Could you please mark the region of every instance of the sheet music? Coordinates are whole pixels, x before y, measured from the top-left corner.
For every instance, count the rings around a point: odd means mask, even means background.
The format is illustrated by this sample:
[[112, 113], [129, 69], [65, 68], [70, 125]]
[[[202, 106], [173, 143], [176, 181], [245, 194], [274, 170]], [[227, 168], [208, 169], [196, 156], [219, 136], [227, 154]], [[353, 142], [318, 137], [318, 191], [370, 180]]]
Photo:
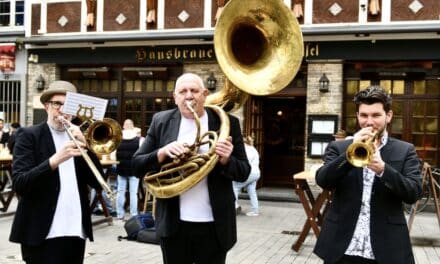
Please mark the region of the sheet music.
[[65, 102], [63, 108], [63, 112], [67, 114], [71, 114], [72, 115], [77, 116], [78, 111], [80, 108], [88, 114], [93, 114], [92, 119], [99, 120], [103, 120], [108, 102], [108, 100], [106, 99], [77, 93], [67, 92]]

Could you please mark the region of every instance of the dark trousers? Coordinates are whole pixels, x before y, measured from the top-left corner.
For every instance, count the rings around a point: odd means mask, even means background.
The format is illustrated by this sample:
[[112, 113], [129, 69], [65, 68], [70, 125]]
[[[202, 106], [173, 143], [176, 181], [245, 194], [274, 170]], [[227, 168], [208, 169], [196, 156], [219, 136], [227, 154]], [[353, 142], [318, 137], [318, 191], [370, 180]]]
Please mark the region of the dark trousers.
[[59, 263], [68, 264], [82, 264], [84, 259], [85, 245], [85, 240], [78, 237], [59, 237], [45, 240], [41, 245], [35, 246], [29, 246], [21, 245], [22, 256], [24, 261], [28, 264], [61, 264]]
[[214, 264], [225, 264], [227, 251], [220, 247], [218, 242], [215, 230], [214, 223], [203, 223], [187, 222], [181, 221], [178, 232], [170, 237], [161, 238], [161, 246], [164, 264], [207, 264], [205, 263]]
[[[340, 260], [335, 263], [336, 264], [376, 264], [378, 263], [374, 260], [369, 259], [358, 256], [356, 256], [344, 255]], [[326, 264], [325, 262], [324, 264]]]

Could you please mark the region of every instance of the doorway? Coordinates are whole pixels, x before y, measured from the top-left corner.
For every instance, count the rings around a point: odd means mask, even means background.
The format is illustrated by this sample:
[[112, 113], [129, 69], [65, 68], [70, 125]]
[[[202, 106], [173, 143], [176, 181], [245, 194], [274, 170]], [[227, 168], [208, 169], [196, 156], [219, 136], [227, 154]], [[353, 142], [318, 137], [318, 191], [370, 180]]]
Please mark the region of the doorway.
[[293, 97], [271, 97], [263, 99], [263, 122], [264, 132], [263, 149], [264, 153], [263, 168], [263, 173], [262, 177], [264, 186], [280, 186], [284, 187], [293, 186], [293, 174], [304, 170], [305, 130], [305, 120], [306, 100], [306, 96], [297, 96]]

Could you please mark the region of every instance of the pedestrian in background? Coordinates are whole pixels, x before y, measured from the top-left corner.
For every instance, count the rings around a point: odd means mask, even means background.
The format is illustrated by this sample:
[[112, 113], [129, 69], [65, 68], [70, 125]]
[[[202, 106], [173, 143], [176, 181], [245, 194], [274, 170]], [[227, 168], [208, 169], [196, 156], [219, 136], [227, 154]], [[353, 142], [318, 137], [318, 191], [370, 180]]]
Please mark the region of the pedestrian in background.
[[251, 170], [248, 179], [244, 182], [239, 182], [233, 181], [233, 185], [236, 202], [236, 208], [237, 212], [241, 212], [241, 207], [238, 202], [239, 195], [242, 189], [246, 188], [250, 200], [251, 206], [251, 210], [245, 214], [248, 216], [259, 216], [259, 206], [257, 192], [256, 188], [258, 180], [260, 177], [260, 170], [259, 166], [260, 158], [257, 149], [253, 146], [254, 142], [253, 138], [250, 136], [246, 136], [248, 137], [244, 137], [245, 149], [248, 160], [251, 166]]
[[132, 167], [132, 157], [139, 147], [140, 141], [140, 137], [137, 135], [132, 119], [126, 119], [123, 124], [122, 139], [121, 143], [116, 151], [116, 157], [119, 162], [116, 169], [117, 175], [117, 203], [116, 210], [118, 220], [125, 220], [125, 207], [127, 183], [129, 190], [129, 198], [130, 216], [134, 216], [138, 214], [138, 198], [139, 178], [135, 176]]

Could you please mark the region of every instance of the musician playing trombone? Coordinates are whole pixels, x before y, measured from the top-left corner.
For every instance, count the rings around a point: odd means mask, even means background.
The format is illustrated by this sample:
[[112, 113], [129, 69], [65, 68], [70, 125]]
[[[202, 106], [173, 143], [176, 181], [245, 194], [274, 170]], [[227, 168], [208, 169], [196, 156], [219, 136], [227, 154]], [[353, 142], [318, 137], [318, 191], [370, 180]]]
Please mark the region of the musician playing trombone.
[[[332, 190], [333, 200], [324, 218], [321, 231], [313, 252], [323, 259], [325, 264], [336, 263], [353, 263], [406, 264], [415, 263], [408, 230], [401, 202], [412, 204], [420, 198], [422, 193], [420, 163], [413, 145], [390, 136], [387, 130], [387, 125], [392, 121], [391, 96], [379, 86], [371, 86], [358, 92], [354, 97], [357, 113], [357, 121], [361, 129], [354, 134], [353, 139], [331, 142], [327, 148], [324, 157], [324, 165], [316, 172], [316, 182], [323, 188]], [[352, 152], [346, 151], [352, 146], [358, 149]]]
[[[23, 260], [27, 263], [40, 263], [51, 264], [68, 263], [75, 264], [83, 263], [86, 237], [93, 241], [92, 227], [88, 195], [88, 185], [101, 191], [101, 187], [76, 146], [85, 147], [85, 141], [84, 136], [78, 127], [70, 124], [72, 116], [63, 113], [63, 106], [67, 92], [76, 92], [76, 88], [72, 83], [64, 81], [55, 81], [42, 93], [40, 100], [47, 113], [47, 121], [33, 126], [18, 129], [16, 133], [16, 142], [14, 148], [13, 171], [13, 189], [19, 198], [10, 236], [10, 241], [20, 243]], [[90, 152], [90, 157], [97, 168], [102, 172], [99, 160]], [[63, 123], [68, 123], [70, 132], [76, 139], [76, 143], [69, 138]]]
[[[230, 125], [230, 136], [225, 139], [218, 140], [214, 152], [219, 156], [219, 160], [212, 171], [198, 183], [184, 193], [171, 198], [157, 198], [155, 218], [157, 234], [160, 240], [164, 264], [182, 264], [203, 263], [218, 264], [225, 263], [227, 252], [236, 243], [236, 229], [235, 198], [232, 186], [232, 181], [245, 181], [249, 175], [250, 167], [246, 155], [238, 119], [228, 114]], [[175, 89], [173, 95], [177, 108], [155, 114], [145, 139], [143, 143], [135, 154], [132, 162], [137, 176], [142, 177], [150, 170], [158, 170], [161, 166], [186, 153], [188, 149], [186, 144], [191, 145], [196, 137], [196, 125], [195, 116], [188, 106], [188, 102], [199, 117], [201, 132], [216, 131], [220, 128], [220, 121], [217, 115], [209, 108], [203, 107], [209, 91], [205, 87], [203, 81], [198, 75], [191, 73], [185, 73], [176, 80]], [[200, 146], [199, 153], [205, 153], [209, 146], [205, 144]]]

